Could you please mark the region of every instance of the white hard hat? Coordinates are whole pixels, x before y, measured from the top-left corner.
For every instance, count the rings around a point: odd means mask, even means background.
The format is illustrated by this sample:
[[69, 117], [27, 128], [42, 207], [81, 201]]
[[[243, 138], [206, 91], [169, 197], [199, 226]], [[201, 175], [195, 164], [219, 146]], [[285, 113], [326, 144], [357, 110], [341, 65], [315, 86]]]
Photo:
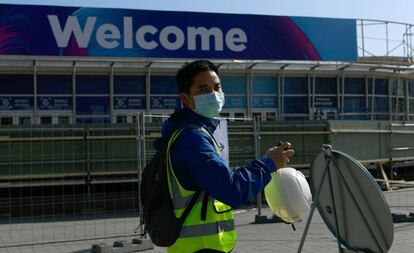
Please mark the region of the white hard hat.
[[305, 219], [310, 209], [310, 205], [312, 200], [312, 195], [308, 184], [304, 175], [299, 171], [293, 168], [288, 167], [278, 170], [272, 174], [272, 179], [265, 188], [265, 197], [267, 202], [273, 213], [288, 223], [298, 222]]

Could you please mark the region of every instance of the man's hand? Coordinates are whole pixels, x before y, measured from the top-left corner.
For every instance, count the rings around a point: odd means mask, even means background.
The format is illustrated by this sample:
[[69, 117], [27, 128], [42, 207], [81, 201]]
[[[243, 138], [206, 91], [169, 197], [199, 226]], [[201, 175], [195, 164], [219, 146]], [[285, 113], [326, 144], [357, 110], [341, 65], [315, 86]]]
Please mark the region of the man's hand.
[[294, 150], [290, 148], [292, 147], [291, 143], [287, 142], [283, 142], [281, 145], [272, 147], [266, 151], [266, 155], [271, 158], [276, 166], [277, 170], [278, 169], [285, 167], [287, 162], [288, 162], [290, 157], [294, 155]]

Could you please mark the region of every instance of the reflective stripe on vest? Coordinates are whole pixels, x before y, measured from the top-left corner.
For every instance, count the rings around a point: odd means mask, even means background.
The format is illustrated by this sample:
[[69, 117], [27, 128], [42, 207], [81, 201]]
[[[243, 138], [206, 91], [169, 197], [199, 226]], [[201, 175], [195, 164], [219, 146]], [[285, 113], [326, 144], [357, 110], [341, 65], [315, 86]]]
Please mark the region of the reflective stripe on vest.
[[[201, 249], [212, 249], [225, 252], [232, 251], [236, 241], [236, 235], [234, 223], [234, 217], [230, 207], [214, 199], [210, 195], [208, 200], [206, 220], [201, 220], [202, 201], [205, 194], [201, 194], [184, 223], [178, 240], [172, 246], [168, 248], [168, 252], [178, 252], [182, 253], [189, 252], [194, 252]], [[189, 191], [182, 187], [177, 178], [172, 167], [170, 152], [173, 143], [185, 128], [182, 128], [174, 132], [168, 143], [167, 150], [167, 176], [170, 195], [173, 201], [174, 210], [176, 217], [180, 217], [186, 206], [195, 192]], [[197, 128], [207, 134], [213, 141], [217, 153], [220, 154], [219, 148], [215, 140], [205, 128]]]
[[225, 232], [234, 230], [235, 229], [234, 220], [225, 220], [223, 221], [219, 221], [215, 223], [204, 224], [194, 225], [183, 227], [180, 234], [180, 238], [196, 237], [200, 236], [209, 235]]

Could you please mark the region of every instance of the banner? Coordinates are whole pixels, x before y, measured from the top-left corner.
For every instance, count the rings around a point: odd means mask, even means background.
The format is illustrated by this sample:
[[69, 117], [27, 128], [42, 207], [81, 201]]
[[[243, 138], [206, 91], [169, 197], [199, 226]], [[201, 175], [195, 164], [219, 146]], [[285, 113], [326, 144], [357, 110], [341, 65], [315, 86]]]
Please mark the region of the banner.
[[229, 166], [229, 151], [228, 132], [228, 127], [227, 120], [223, 119], [220, 119], [217, 127], [213, 134], [214, 137], [217, 142], [218, 146], [220, 150], [220, 154], [224, 161], [226, 162], [227, 166]]
[[166, 58], [203, 58], [236, 59], [301, 60], [356, 61], [357, 55], [356, 21], [352, 19], [340, 19], [274, 16], [161, 11], [93, 8], [17, 5], [1, 4], [0, 9], [0, 55], [40, 55], [63, 56], [147, 57]]

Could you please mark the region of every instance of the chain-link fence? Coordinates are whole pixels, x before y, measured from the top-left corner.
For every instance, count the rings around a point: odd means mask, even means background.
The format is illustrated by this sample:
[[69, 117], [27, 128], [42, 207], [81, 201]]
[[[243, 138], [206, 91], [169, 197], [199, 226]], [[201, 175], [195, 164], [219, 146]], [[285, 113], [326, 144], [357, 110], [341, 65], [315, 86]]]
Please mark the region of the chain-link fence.
[[[0, 247], [102, 238], [108, 238], [134, 235], [134, 231], [138, 224], [139, 196], [138, 182], [142, 169], [155, 152], [152, 142], [160, 136], [162, 124], [167, 117], [141, 114], [134, 117], [135, 121], [131, 123], [115, 123], [108, 117], [78, 118], [56, 124], [18, 125], [0, 126]], [[361, 161], [377, 179], [383, 189], [393, 191], [404, 189], [391, 196], [397, 200], [389, 199], [393, 210], [414, 210], [411, 193], [412, 186], [414, 151], [410, 144], [414, 132], [411, 125], [403, 122], [367, 121], [256, 121], [252, 119], [228, 118], [229, 163], [231, 168], [244, 165], [259, 156], [263, 155], [267, 149], [282, 140], [292, 142], [296, 153], [288, 165], [301, 170], [306, 174], [315, 156], [321, 152], [321, 145], [325, 143], [332, 144], [333, 148], [347, 153]], [[247, 204], [256, 206], [256, 199]]]

